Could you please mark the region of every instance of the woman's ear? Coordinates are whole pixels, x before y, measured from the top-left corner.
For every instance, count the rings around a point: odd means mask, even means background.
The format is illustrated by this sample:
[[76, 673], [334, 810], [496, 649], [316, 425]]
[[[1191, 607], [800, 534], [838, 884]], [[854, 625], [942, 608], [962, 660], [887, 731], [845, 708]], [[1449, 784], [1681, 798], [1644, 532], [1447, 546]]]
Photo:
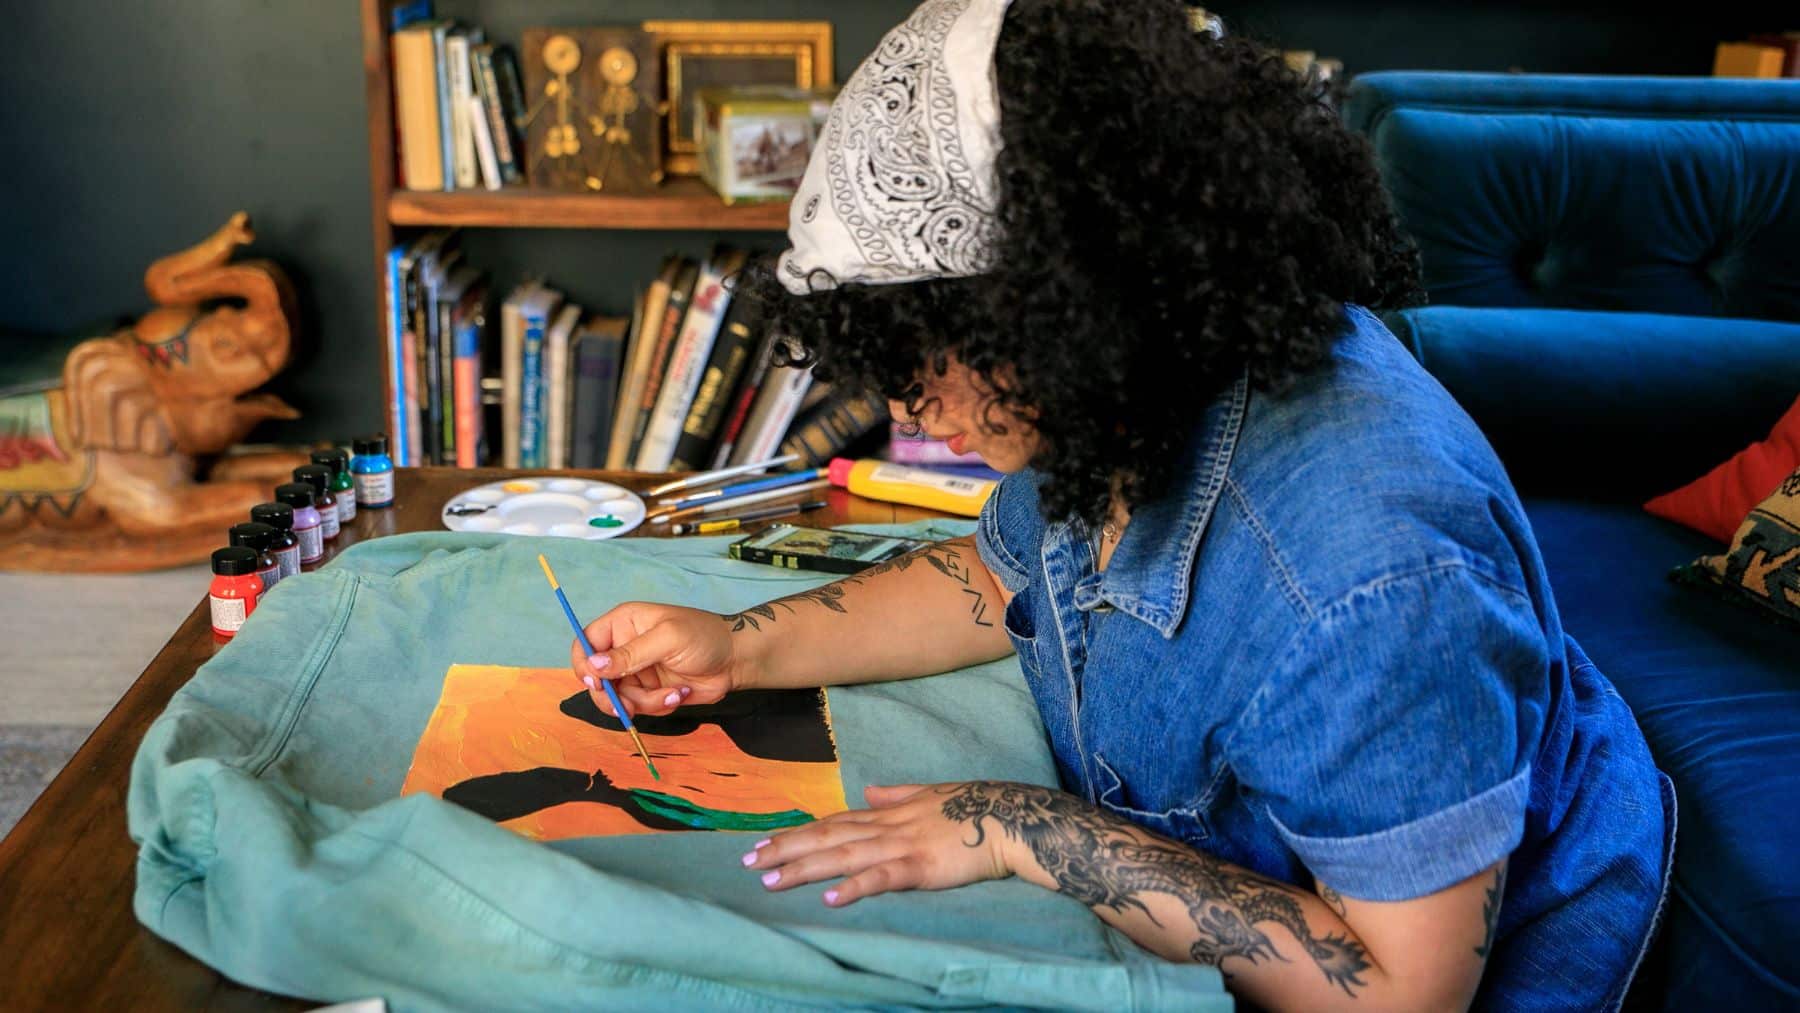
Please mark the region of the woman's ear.
[[120, 337], [90, 339], [77, 346], [64, 362], [63, 382], [73, 444], [84, 448], [156, 455], [168, 454], [176, 448], [172, 429], [164, 408], [149, 380], [146, 363], [136, 354], [133, 341]]

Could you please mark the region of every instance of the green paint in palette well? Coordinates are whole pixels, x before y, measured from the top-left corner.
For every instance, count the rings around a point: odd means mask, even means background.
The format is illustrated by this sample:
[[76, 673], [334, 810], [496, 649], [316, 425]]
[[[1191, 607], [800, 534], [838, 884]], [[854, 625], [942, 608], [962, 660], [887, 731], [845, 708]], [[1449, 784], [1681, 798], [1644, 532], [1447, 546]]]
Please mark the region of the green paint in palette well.
[[813, 816], [801, 810], [791, 810], [769, 813], [746, 813], [708, 808], [671, 795], [640, 789], [630, 789], [629, 793], [637, 804], [647, 811], [697, 829], [721, 831], [756, 831], [771, 830], [800, 825], [814, 820]]

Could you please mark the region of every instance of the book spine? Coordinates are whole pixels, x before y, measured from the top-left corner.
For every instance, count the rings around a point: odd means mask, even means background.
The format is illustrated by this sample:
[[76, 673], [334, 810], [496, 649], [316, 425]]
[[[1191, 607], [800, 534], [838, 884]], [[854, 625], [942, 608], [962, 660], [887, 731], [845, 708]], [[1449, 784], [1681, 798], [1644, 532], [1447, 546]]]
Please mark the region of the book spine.
[[699, 470], [707, 466], [720, 435], [725, 417], [732, 406], [733, 396], [754, 352], [752, 335], [748, 326], [735, 311], [744, 304], [740, 303], [727, 318], [702, 377], [680, 434], [671, 467], [677, 470]]
[[545, 316], [535, 312], [526, 312], [522, 323], [523, 331], [519, 435], [520, 449], [520, 467], [543, 468], [542, 414], [543, 386], [542, 352], [546, 325]]
[[[445, 379], [442, 374], [442, 361], [439, 345], [440, 337], [435, 316], [435, 307], [422, 305], [416, 318], [420, 342], [421, 372], [425, 382], [422, 410], [423, 418], [422, 451], [424, 462], [434, 465], [443, 465], [442, 448], [443, 417], [442, 401]], [[422, 302], [429, 302], [429, 293], [422, 293]]]
[[494, 63], [494, 48], [490, 45], [483, 45], [475, 48], [473, 55], [476, 86], [482, 105], [482, 112], [494, 150], [496, 164], [503, 184], [519, 183], [521, 177], [519, 164], [512, 141], [512, 133], [503, 105]]
[[526, 153], [523, 141], [525, 129], [524, 118], [528, 108], [524, 100], [522, 82], [516, 57], [509, 46], [497, 46], [493, 53], [494, 68], [501, 111], [507, 137], [515, 156], [518, 171], [522, 176], [526, 162]]
[[752, 405], [771, 367], [775, 342], [773, 333], [766, 335], [758, 348], [749, 372], [741, 383], [721, 429], [718, 445], [709, 466], [714, 469], [725, 467], [730, 460], [750, 414]]
[[579, 309], [569, 305], [559, 312], [547, 334], [544, 352], [543, 413], [544, 452], [541, 466], [552, 468], [567, 468], [568, 458], [570, 373], [569, 362], [571, 332], [579, 316]]
[[440, 299], [438, 318], [438, 341], [439, 369], [442, 380], [439, 409], [441, 422], [440, 464], [451, 465], [456, 462], [457, 430], [456, 420], [455, 343], [457, 326], [454, 301]]
[[455, 140], [452, 119], [447, 47], [450, 28], [447, 24], [435, 27], [433, 31], [433, 45], [440, 152], [442, 168], [442, 189], [447, 192], [455, 190]]
[[721, 274], [709, 266], [700, 281], [673, 351], [637, 463], [638, 470], [663, 471], [669, 467], [685, 421], [716, 339], [722, 316], [729, 299]]
[[685, 315], [690, 292], [679, 289], [672, 289], [646, 376], [628, 456], [633, 462], [637, 461], [659, 396], [671, 351]]
[[473, 314], [456, 329], [453, 374], [455, 393], [454, 408], [455, 430], [455, 460], [458, 467], [471, 468], [479, 466], [478, 448], [481, 440], [480, 344], [481, 317]]
[[469, 55], [469, 40], [466, 35], [455, 33], [447, 37], [445, 50], [451, 107], [450, 112], [453, 137], [454, 164], [457, 189], [474, 189], [478, 184], [477, 158], [469, 113], [469, 100], [472, 95]]
[[756, 432], [746, 434], [752, 438], [749, 444], [739, 446], [744, 452], [743, 460], [737, 460], [735, 452], [733, 463], [748, 463], [765, 460], [776, 455], [778, 449], [813, 380], [812, 370], [787, 367], [779, 371], [772, 371], [766, 384], [775, 384], [767, 393], [771, 397], [768, 411], [754, 428]]
[[434, 16], [432, 0], [403, 0], [394, 5], [390, 13], [390, 31], [397, 32], [413, 24], [429, 20]]
[[402, 464], [407, 464], [406, 453], [408, 431], [407, 420], [409, 401], [406, 379], [406, 362], [405, 323], [403, 313], [404, 285], [402, 270], [405, 254], [404, 247], [393, 247], [387, 255], [384, 287], [391, 395], [388, 406], [388, 421], [391, 445]]
[[482, 103], [478, 97], [471, 97], [468, 102], [469, 117], [477, 162], [480, 169], [480, 181], [485, 188], [492, 191], [501, 189], [502, 183], [495, 150]]
[[629, 468], [632, 431], [642, 397], [656, 330], [665, 310], [671, 285], [667, 278], [668, 269], [665, 261], [665, 271], [646, 290], [642, 303], [635, 307], [626, 347], [626, 359], [621, 368], [620, 386], [606, 454], [606, 467], [615, 470]]
[[841, 455], [852, 443], [877, 430], [888, 416], [884, 401], [873, 394], [846, 397], [834, 394], [818, 407], [802, 424], [795, 427], [780, 448], [781, 454], [794, 453], [801, 455], [804, 466], [818, 467]]
[[619, 369], [623, 348], [623, 330], [609, 330], [589, 334], [578, 343], [575, 358], [575, 379], [572, 411], [571, 466], [577, 468], [602, 468], [609, 438], [619, 380]]
[[522, 389], [523, 336], [521, 315], [518, 302], [522, 297], [521, 290], [517, 290], [503, 303], [501, 311], [501, 419], [502, 465], [512, 469], [520, 466], [519, 425]]
[[418, 190], [436, 190], [443, 186], [443, 172], [437, 116], [437, 101], [431, 32], [427, 27], [421, 27], [394, 34], [392, 38], [395, 120], [398, 142], [399, 182], [403, 187]]

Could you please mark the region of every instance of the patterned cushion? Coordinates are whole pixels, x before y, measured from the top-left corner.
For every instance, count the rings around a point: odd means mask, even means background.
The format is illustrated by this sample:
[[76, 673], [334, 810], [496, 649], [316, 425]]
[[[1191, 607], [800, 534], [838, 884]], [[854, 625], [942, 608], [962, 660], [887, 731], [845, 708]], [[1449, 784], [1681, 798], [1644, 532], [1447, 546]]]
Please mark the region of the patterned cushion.
[[1800, 470], [1794, 472], [1767, 498], [1754, 508], [1740, 525], [1726, 554], [1705, 556], [1676, 571], [1677, 578], [1712, 584], [1724, 589], [1726, 593], [1762, 607], [1783, 620], [1800, 625]]

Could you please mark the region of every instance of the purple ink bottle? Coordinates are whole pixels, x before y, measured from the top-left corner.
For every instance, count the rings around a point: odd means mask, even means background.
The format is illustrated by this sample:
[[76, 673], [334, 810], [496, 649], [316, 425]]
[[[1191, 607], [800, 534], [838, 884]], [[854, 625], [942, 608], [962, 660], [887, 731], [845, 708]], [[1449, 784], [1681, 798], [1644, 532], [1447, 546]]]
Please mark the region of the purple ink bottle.
[[306, 465], [293, 469], [294, 482], [310, 484], [314, 491], [314, 502], [320, 516], [323, 539], [327, 542], [335, 541], [340, 533], [341, 527], [335, 498], [331, 491], [332, 476], [329, 468], [317, 465]]
[[293, 532], [299, 544], [300, 560], [303, 566], [317, 563], [323, 558], [324, 545], [321, 515], [314, 505], [314, 488], [309, 482], [295, 482], [276, 487], [275, 494], [278, 501], [291, 507], [293, 511]]

